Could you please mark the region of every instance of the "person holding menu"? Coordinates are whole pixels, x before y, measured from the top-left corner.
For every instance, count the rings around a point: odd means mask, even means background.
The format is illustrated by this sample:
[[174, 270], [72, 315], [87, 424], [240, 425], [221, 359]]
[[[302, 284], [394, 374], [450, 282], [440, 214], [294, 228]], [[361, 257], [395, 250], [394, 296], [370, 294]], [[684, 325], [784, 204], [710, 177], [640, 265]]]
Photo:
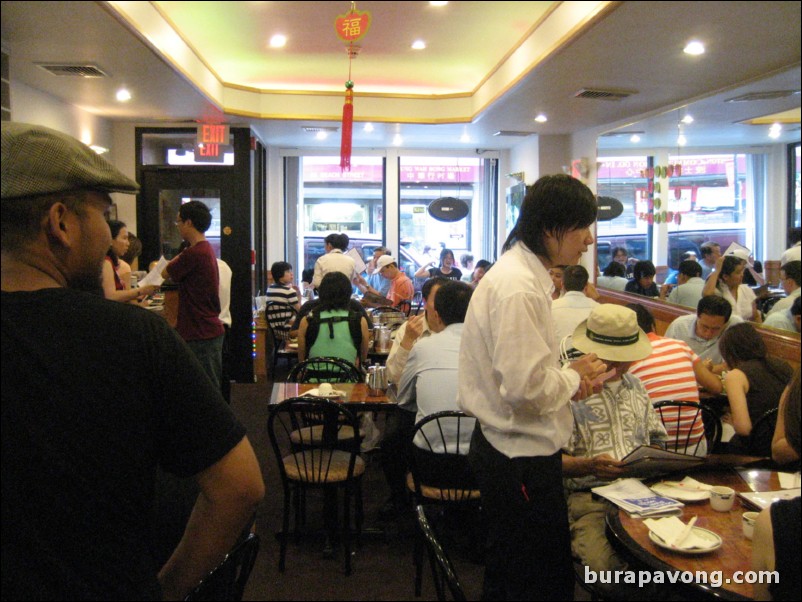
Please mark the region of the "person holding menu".
[[548, 272], [552, 266], [577, 264], [594, 239], [589, 228], [598, 215], [595, 196], [583, 183], [564, 174], [542, 177], [527, 191], [519, 218], [504, 246], [504, 253], [473, 294], [465, 321], [460, 352], [458, 406], [477, 419], [468, 457], [479, 484], [488, 531], [483, 600], [572, 600], [574, 581], [567, 513], [562, 484], [561, 448], [568, 442], [573, 427], [569, 399], [585, 397], [593, 391], [592, 381], [607, 369], [592, 353], [561, 370], [551, 317], [552, 282]]

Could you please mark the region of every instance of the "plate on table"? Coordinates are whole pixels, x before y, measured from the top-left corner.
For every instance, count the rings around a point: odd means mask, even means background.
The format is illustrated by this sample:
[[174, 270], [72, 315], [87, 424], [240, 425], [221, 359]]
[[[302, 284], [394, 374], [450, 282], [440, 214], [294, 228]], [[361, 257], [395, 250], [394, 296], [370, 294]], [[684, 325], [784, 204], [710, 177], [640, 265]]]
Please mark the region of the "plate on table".
[[653, 532], [649, 530], [649, 536], [650, 540], [660, 547], [676, 553], [685, 554], [696, 555], [709, 553], [720, 548], [723, 542], [720, 536], [713, 532], [699, 527], [693, 527], [692, 533], [699, 538], [710, 544], [705, 547], [697, 547], [685, 549], [673, 547]]
[[703, 490], [696, 490], [675, 486], [666, 482], [661, 482], [655, 484], [650, 487], [654, 492], [662, 496], [679, 501], [686, 502], [701, 502], [709, 499], [710, 495], [709, 491]]

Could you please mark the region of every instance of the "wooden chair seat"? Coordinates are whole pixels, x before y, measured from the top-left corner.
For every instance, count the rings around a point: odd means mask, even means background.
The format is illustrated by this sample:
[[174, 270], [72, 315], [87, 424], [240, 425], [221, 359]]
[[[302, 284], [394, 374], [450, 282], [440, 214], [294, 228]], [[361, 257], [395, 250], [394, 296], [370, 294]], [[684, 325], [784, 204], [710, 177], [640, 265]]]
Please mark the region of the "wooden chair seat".
[[[444, 489], [428, 485], [421, 483], [420, 487], [421, 489], [420, 493], [425, 499], [444, 501], [455, 501], [453, 502], [472, 500], [478, 500], [482, 497], [480, 491], [475, 489], [468, 490], [464, 489]], [[411, 492], [416, 493], [414, 479], [411, 472], [407, 474], [406, 482], [407, 487]]]
[[[307, 450], [282, 458], [287, 477], [291, 480], [317, 484], [341, 482], [348, 480], [348, 471], [350, 455], [347, 451], [322, 449]], [[365, 470], [365, 465], [362, 457], [356, 457], [353, 474], [353, 478], [361, 477]]]
[[[290, 438], [291, 442], [297, 445], [319, 445], [323, 443], [323, 433], [324, 429], [323, 425], [315, 425], [300, 429], [291, 433]], [[337, 437], [339, 441], [349, 440], [354, 438], [353, 428], [345, 424], [338, 430]]]

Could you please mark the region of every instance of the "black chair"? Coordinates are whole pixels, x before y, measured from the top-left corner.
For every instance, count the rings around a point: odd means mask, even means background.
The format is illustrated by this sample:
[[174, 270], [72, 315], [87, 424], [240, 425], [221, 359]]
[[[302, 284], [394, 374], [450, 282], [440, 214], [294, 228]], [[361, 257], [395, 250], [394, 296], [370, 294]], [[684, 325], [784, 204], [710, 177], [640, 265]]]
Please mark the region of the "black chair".
[[761, 417], [756, 420], [748, 437], [748, 453], [751, 455], [765, 457], [772, 457], [771, 444], [774, 434], [778, 417], [778, 408], [774, 408], [765, 412]]
[[[706, 441], [706, 454], [714, 453], [721, 443], [722, 427], [719, 415], [712, 409], [704, 404], [685, 401], [661, 401], [653, 405], [667, 430], [669, 438], [665, 445], [668, 450], [693, 455], [698, 455], [702, 440]], [[696, 436], [700, 430], [704, 430], [704, 438]]]
[[[468, 462], [469, 441], [475, 425], [475, 419], [459, 411], [444, 411], [427, 416], [416, 423], [410, 441], [410, 472], [407, 477], [407, 487], [413, 493], [416, 505], [426, 505], [471, 504], [479, 522], [481, 495]], [[421, 592], [423, 553], [423, 541], [417, 540], [414, 551], [414, 559], [416, 567], [415, 594], [419, 597]], [[483, 540], [481, 524], [469, 525], [475, 540]]]
[[423, 307], [424, 303], [423, 297], [421, 291], [416, 291], [413, 297], [412, 302], [412, 310], [414, 313], [414, 315], [418, 315]]
[[[360, 535], [363, 516], [361, 493], [361, 479], [366, 467], [359, 453], [359, 430], [357, 417], [342, 405], [327, 399], [312, 397], [295, 397], [271, 407], [268, 422], [268, 433], [278, 465], [284, 492], [284, 506], [280, 548], [279, 571], [284, 572], [288, 537], [291, 502], [295, 512], [295, 531], [298, 535], [307, 488], [324, 489], [324, 519], [330, 542], [337, 540], [337, 491], [343, 490], [343, 517], [341, 533], [345, 556], [345, 573], [351, 574], [351, 497], [356, 496], [355, 513], [356, 532]], [[323, 420], [323, 440], [312, 440], [311, 431], [303, 429], [310, 414]], [[338, 435], [338, 430], [349, 428], [356, 436], [343, 440]], [[296, 432], [296, 441], [291, 440]]]
[[305, 360], [294, 365], [286, 378], [286, 382], [305, 383], [355, 383], [362, 382], [363, 376], [359, 368], [346, 360], [334, 357], [319, 357]]
[[439, 541], [428, 519], [424, 506], [418, 505], [416, 509], [417, 522], [420, 534], [426, 546], [432, 571], [433, 580], [439, 602], [446, 600], [445, 588], [447, 587], [453, 599], [459, 601], [465, 601], [466, 597], [453, 566], [445, 551]]
[[398, 311], [402, 313], [405, 317], [409, 317], [411, 312], [413, 302], [409, 299], [406, 299], [399, 302], [395, 307]]
[[244, 590], [255, 562], [259, 549], [259, 537], [254, 533], [250, 533], [245, 539], [238, 543], [218, 566], [189, 594], [185, 597], [184, 601], [242, 601]]
[[273, 353], [273, 369], [277, 366], [280, 350], [290, 340], [290, 327], [292, 323], [297, 317], [298, 313], [294, 307], [280, 302], [272, 301], [266, 304], [265, 309], [265, 318], [271, 337]]

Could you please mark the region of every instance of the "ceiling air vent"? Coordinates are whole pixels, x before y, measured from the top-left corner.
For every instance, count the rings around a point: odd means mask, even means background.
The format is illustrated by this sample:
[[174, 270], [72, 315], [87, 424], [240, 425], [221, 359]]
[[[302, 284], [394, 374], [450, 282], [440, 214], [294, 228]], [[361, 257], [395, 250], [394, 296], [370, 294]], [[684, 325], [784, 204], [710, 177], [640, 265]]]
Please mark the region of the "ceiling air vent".
[[780, 99], [800, 94], [800, 90], [777, 90], [773, 91], [769, 91], [748, 93], [743, 95], [728, 99], [724, 102], [745, 102]]
[[526, 137], [535, 134], [535, 132], [517, 131], [505, 130], [501, 130], [494, 133], [493, 136], [499, 136], [522, 137]]
[[37, 63], [37, 66], [56, 76], [80, 77], [89, 78], [98, 78], [107, 77], [107, 74], [96, 65], [72, 64]]
[[596, 100], [618, 101], [637, 93], [636, 91], [608, 89], [603, 89], [583, 88], [573, 95], [577, 98], [582, 98]]
[[338, 127], [328, 126], [302, 126], [302, 129], [307, 132], [314, 133], [322, 132], [326, 132], [331, 133], [336, 132], [340, 129]]

